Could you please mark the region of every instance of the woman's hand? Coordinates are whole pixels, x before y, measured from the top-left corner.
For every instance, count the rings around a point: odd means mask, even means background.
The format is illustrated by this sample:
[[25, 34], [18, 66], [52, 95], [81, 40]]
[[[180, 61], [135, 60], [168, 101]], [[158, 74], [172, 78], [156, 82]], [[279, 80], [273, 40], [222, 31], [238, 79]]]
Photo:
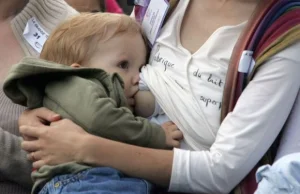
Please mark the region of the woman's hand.
[[156, 184], [166, 187], [169, 185], [172, 169], [173, 151], [167, 150], [154, 149], [139, 147], [118, 142], [88, 134], [88, 133], [68, 119], [64, 119], [53, 123], [49, 126], [36, 127], [28, 126], [21, 126], [20, 131], [27, 136], [35, 137], [37, 140], [29, 141], [24, 141], [22, 144], [22, 148], [29, 152], [33, 152], [29, 156], [30, 159], [34, 161], [33, 167], [37, 169], [45, 165], [55, 165], [73, 161], [88, 164], [92, 166], [106, 166], [114, 168], [130, 176], [146, 179]]
[[51, 123], [51, 126], [41, 126], [37, 127], [33, 126], [21, 126], [20, 131], [23, 135], [35, 138], [35, 140], [27, 141], [26, 140], [22, 142], [22, 148], [31, 154], [28, 154], [28, 158], [33, 161], [33, 168], [39, 168], [44, 165], [54, 165], [74, 161], [80, 162], [79, 155], [79, 150], [83, 147], [84, 137], [89, 135], [83, 129], [69, 120], [64, 119], [59, 121]]
[[[23, 125], [34, 126], [38, 127], [46, 125], [48, 125], [52, 122], [54, 122], [60, 120], [61, 118], [59, 115], [45, 108], [38, 108], [36, 109], [28, 109], [24, 111], [21, 115], [19, 119], [19, 127]], [[21, 133], [22, 136], [24, 140], [32, 140], [35, 138], [27, 136]]]
[[36, 109], [28, 109], [24, 111], [21, 115], [19, 119], [19, 126], [25, 125], [32, 126], [41, 126], [60, 120], [61, 118], [60, 116], [52, 111], [51, 111], [46, 108], [38, 108]]

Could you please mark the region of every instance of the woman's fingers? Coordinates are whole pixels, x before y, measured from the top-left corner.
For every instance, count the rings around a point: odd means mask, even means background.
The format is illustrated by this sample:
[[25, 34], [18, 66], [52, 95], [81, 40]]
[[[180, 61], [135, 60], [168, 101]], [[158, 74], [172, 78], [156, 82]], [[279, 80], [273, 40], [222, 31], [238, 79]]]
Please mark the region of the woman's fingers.
[[45, 160], [39, 160], [34, 162], [33, 163], [32, 165], [34, 169], [38, 169], [47, 164], [43, 161]]
[[[27, 156], [29, 160], [36, 162], [34, 167], [40, 167], [41, 163], [41, 160], [43, 164], [52, 165], [59, 164], [68, 162], [73, 161], [78, 159], [82, 160], [81, 155], [79, 151], [82, 147], [84, 141], [83, 137], [88, 134], [80, 127], [72, 122], [72, 121], [65, 119], [56, 122], [52, 122], [50, 126], [42, 126], [38, 127], [26, 126], [21, 126], [20, 130], [22, 134], [35, 138], [35, 139], [27, 141], [25, 139], [22, 143], [22, 148], [26, 151], [31, 153]], [[58, 138], [63, 137], [65, 138]]]
[[27, 158], [30, 160], [34, 162], [42, 159], [43, 157], [44, 156], [42, 151], [35, 151], [37, 152], [33, 152], [29, 153]]
[[31, 141], [36, 140], [36, 138], [28, 136], [21, 134], [23, 138], [23, 140], [27, 141]]
[[26, 151], [29, 152], [34, 152], [39, 150], [40, 148], [39, 141], [37, 140], [33, 140], [35, 141], [23, 141], [21, 144], [21, 148]]
[[52, 122], [57, 121], [61, 119], [60, 115], [59, 115], [52, 111], [46, 108], [42, 107], [42, 108], [35, 109], [32, 111], [35, 111], [35, 115], [41, 119], [45, 120], [49, 122]]
[[41, 133], [41, 129], [42, 127], [26, 126], [21, 126], [20, 129], [19, 128], [21, 134], [28, 137], [32, 137], [37, 138], [39, 137]]
[[50, 125], [51, 127], [56, 126], [60, 126], [63, 122], [67, 122], [64, 118], [63, 120], [55, 121], [56, 122], [51, 122]]
[[27, 159], [33, 162], [37, 161], [41, 159], [41, 152], [37, 151], [38, 152], [32, 152], [28, 154], [27, 155]]
[[57, 114], [45, 108], [39, 108], [31, 110], [29, 109], [24, 111], [21, 115], [19, 119], [19, 126], [23, 125], [38, 126], [42, 126], [45, 124], [57, 121], [61, 119], [61, 117]]

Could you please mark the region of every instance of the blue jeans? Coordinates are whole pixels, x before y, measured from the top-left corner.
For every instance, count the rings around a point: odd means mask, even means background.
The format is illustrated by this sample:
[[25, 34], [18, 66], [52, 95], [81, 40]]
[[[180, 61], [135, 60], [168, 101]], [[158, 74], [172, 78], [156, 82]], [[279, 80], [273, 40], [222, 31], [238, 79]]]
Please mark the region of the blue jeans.
[[256, 178], [258, 183], [258, 187], [255, 194], [300, 194], [300, 153], [295, 154], [290, 154], [283, 157], [276, 161], [272, 166], [268, 165], [263, 166], [259, 168], [256, 174]]
[[135, 178], [128, 177], [113, 168], [103, 167], [89, 169], [76, 174], [70, 174], [57, 176], [47, 183], [39, 193], [40, 194], [103, 194], [114, 194], [118, 193], [125, 194], [147, 194], [154, 193], [154, 186], [150, 183], [144, 180]]

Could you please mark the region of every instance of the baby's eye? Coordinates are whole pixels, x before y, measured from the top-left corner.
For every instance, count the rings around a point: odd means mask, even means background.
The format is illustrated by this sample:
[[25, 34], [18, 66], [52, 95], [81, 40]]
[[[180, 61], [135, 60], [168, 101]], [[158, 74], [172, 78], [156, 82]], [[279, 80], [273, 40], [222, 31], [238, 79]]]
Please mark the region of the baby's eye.
[[123, 61], [119, 63], [118, 66], [119, 68], [124, 69], [128, 69], [129, 68], [129, 64], [128, 61]]

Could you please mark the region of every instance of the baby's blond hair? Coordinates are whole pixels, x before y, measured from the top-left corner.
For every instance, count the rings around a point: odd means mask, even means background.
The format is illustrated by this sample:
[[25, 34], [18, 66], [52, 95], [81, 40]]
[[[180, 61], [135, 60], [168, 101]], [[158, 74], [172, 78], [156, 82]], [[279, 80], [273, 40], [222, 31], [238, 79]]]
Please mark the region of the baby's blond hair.
[[134, 19], [126, 15], [106, 13], [84, 13], [73, 17], [60, 25], [55, 29], [46, 42], [41, 53], [40, 58], [57, 63], [68, 65], [75, 63], [82, 64], [88, 63], [90, 57], [96, 50], [99, 43], [104, 42], [117, 35], [124, 33], [128, 33], [133, 35], [138, 34], [142, 34], [140, 26]]

